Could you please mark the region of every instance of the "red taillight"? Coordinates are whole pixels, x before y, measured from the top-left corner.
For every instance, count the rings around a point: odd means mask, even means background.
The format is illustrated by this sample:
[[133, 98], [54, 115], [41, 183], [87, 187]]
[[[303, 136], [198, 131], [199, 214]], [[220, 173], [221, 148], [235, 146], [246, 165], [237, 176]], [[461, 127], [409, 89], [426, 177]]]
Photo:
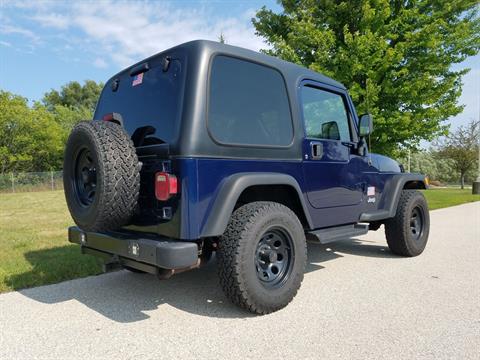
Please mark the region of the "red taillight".
[[178, 185], [176, 176], [165, 172], [159, 172], [155, 174], [155, 194], [157, 199], [161, 201], [165, 201], [169, 199], [173, 195], [177, 194], [178, 190]]
[[123, 126], [123, 119], [121, 115], [121, 114], [113, 112], [114, 113], [108, 113], [104, 115], [102, 119], [105, 121], [112, 122], [116, 123]]
[[104, 114], [103, 119], [105, 121], [112, 121], [114, 118], [113, 113], [110, 113], [105, 115]]

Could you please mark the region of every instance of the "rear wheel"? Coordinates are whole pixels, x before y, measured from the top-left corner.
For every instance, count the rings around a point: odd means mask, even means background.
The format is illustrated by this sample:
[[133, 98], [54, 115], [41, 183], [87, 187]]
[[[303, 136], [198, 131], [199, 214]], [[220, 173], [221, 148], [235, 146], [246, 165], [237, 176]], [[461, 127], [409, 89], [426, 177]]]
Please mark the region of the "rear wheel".
[[224, 235], [219, 239], [218, 258], [220, 283], [227, 297], [234, 303], [254, 313], [261, 314], [267, 314], [285, 307], [295, 296], [302, 282], [306, 261], [306, 242], [302, 225], [294, 213], [288, 208], [280, 204], [272, 202], [253, 202], [240, 207], [233, 213]]
[[387, 220], [385, 223], [385, 230], [387, 242], [389, 247], [392, 252], [399, 255], [411, 257], [419, 255], [424, 251], [427, 243], [430, 227], [428, 206], [424, 196], [421, 192], [414, 190], [403, 190], [400, 197], [395, 217]]

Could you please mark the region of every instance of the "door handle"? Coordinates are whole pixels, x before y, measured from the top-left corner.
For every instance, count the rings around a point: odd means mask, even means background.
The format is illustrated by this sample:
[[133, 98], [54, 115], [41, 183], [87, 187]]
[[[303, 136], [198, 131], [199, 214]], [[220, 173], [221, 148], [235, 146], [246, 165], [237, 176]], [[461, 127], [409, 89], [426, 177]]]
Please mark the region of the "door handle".
[[319, 143], [311, 143], [311, 153], [312, 159], [321, 159], [323, 156], [323, 144]]

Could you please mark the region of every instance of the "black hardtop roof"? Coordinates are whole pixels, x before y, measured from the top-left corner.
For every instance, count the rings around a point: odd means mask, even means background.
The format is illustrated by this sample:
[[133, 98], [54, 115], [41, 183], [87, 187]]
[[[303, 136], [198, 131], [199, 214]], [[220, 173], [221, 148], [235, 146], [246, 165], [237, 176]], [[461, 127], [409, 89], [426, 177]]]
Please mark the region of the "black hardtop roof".
[[132, 68], [149, 60], [173, 51], [182, 49], [195, 56], [209, 55], [210, 56], [215, 53], [219, 53], [230, 56], [242, 58], [274, 67], [288, 77], [303, 78], [318, 81], [322, 83], [340, 88], [345, 89], [344, 85], [324, 75], [287, 61], [282, 60], [278, 58], [254, 51], [239, 47], [208, 40], [194, 40], [176, 46], [156, 54], [128, 67], [112, 77], [112, 79], [127, 71]]

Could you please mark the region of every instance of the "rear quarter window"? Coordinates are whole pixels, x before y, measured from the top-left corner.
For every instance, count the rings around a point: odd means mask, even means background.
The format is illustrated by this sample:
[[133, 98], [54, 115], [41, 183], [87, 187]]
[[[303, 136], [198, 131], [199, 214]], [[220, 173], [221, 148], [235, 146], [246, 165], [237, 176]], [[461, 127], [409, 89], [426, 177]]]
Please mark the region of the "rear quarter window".
[[226, 56], [216, 56], [213, 60], [211, 68], [208, 107], [208, 125], [209, 131], [214, 140], [221, 143], [251, 146], [288, 146], [293, 140], [293, 128], [289, 101], [283, 77], [277, 70], [258, 64]]

